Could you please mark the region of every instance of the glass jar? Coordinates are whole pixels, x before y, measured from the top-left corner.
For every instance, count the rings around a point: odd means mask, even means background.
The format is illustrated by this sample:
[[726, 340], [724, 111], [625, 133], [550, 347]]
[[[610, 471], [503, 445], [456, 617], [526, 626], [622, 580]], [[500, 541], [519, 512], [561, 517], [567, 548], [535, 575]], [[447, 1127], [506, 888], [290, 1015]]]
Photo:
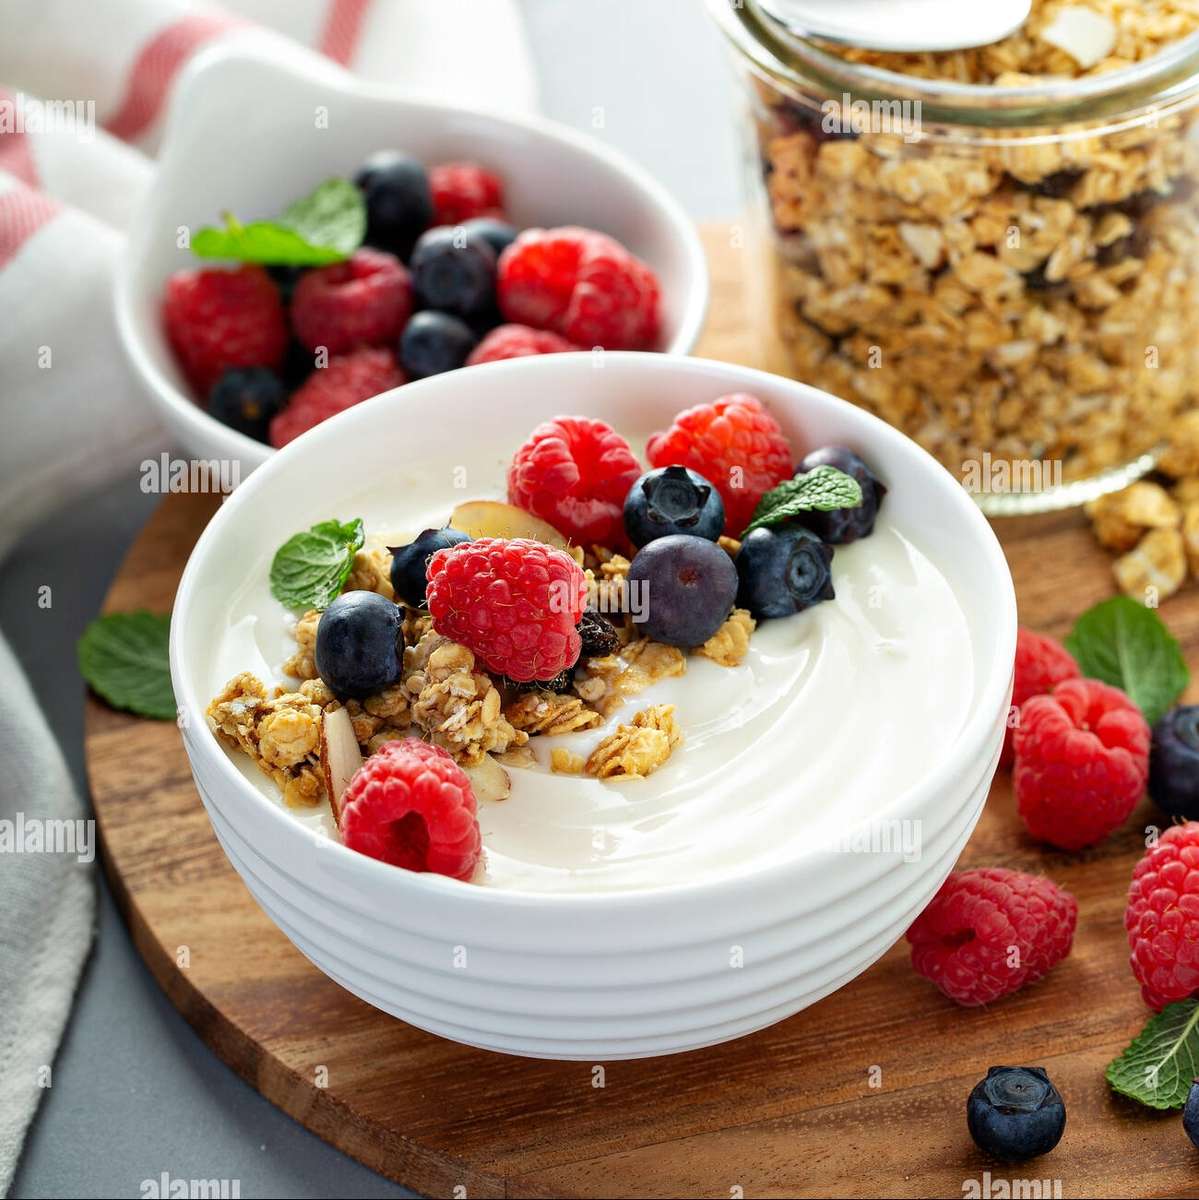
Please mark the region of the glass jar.
[[1195, 139], [1199, 86], [1199, 33], [1170, 44], [1152, 58], [1110, 72], [1069, 79], [1020, 76], [1012, 88], [919, 77], [849, 60], [791, 33], [748, 0], [708, 0], [731, 45], [749, 107], [756, 212], [762, 217], [774, 368], [875, 411], [929, 449], [994, 514], [1036, 512], [1077, 504], [1124, 486], [1151, 468], [1175, 421], [1196, 406], [1199, 375], [1199, 152]]

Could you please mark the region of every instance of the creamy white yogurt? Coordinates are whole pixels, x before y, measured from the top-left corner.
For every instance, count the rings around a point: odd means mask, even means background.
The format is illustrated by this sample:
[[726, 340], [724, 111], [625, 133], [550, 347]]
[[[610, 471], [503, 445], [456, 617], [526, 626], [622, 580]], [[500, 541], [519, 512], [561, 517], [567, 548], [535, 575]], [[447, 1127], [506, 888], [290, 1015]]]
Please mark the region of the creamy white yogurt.
[[[796, 616], [759, 624], [744, 663], [733, 669], [690, 655], [684, 676], [662, 681], [627, 700], [600, 729], [558, 737], [529, 739], [539, 765], [529, 769], [509, 768], [513, 792], [506, 801], [481, 804], [479, 814], [486, 858], [475, 880], [484, 886], [531, 891], [619, 891], [704, 879], [786, 860], [805, 844], [837, 844], [852, 824], [877, 814], [889, 800], [918, 782], [956, 740], [966, 719], [974, 690], [973, 652], [965, 615], [948, 581], [925, 555], [888, 523], [885, 505], [872, 537], [836, 550], [832, 568], [836, 597]], [[665, 765], [648, 779], [617, 784], [549, 772], [550, 750], [559, 744], [583, 755], [642, 707], [672, 702], [685, 739]], [[281, 664], [294, 650], [291, 615], [271, 598], [263, 565], [231, 599], [227, 631], [211, 658], [210, 695], [240, 671], [252, 671], [265, 681], [282, 681]], [[409, 532], [388, 536], [379, 531], [396, 528], [396, 504], [366, 494], [355, 503], [337, 505], [337, 516], [363, 516], [371, 542], [399, 544], [423, 527], [444, 524], [447, 506], [417, 514]], [[230, 754], [249, 781], [280, 805], [279, 790], [240, 753]], [[327, 805], [316, 810], [288, 810], [306, 824], [337, 837]]]

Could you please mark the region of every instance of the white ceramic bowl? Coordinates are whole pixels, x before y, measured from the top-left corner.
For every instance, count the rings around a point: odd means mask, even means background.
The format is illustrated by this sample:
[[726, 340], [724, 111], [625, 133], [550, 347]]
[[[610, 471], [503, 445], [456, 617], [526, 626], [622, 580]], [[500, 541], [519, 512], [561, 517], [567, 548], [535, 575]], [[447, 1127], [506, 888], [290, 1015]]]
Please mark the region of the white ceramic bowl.
[[[897, 940], [948, 873], [980, 814], [1002, 742], [1014, 657], [1016, 609], [1007, 563], [988, 524], [951, 476], [913, 442], [863, 411], [803, 384], [723, 363], [665, 355], [610, 353], [597, 370], [589, 354], [512, 361], [432, 378], [368, 401], [306, 434], [263, 466], [224, 503], [192, 552], [178, 592], [171, 632], [172, 673], [196, 784], [227, 854], [260, 904], [299, 949], [330, 977], [380, 1009], [447, 1038], [514, 1054], [597, 1061], [682, 1051], [736, 1037], [793, 1014], [856, 976]], [[446, 457], [450, 429], [459, 430], [459, 453], [494, 462], [497, 481], [512, 449], [536, 422], [562, 412], [594, 414], [618, 428], [663, 427], [683, 407], [744, 389], [767, 402], [797, 447], [842, 442], [860, 451], [890, 484], [887, 515], [948, 576], [968, 617], [976, 691], [961, 732], [907, 794], [880, 797], [874, 818], [921, 821], [923, 852], [916, 858], [798, 848], [786, 864], [683, 885], [615, 893], [538, 894], [492, 889], [398, 869], [360, 855], [308, 829], [249, 782], [202, 720], [214, 666], [209, 656], [229, 623], [230, 598], [252, 572], [266, 572], [275, 548], [296, 529], [326, 518], [374, 483], [402, 486], [405, 463]], [[455, 969], [455, 947], [467, 947], [469, 969]], [[732, 947], [741, 947], [744, 966], [731, 966]]]
[[[686, 354], [695, 345], [706, 313], [708, 282], [705, 258], [694, 225], [670, 195], [642, 168], [595, 140], [541, 118], [501, 116], [453, 106], [405, 99], [395, 91], [362, 83], [328, 62], [287, 54], [265, 42], [260, 46], [233, 45], [203, 52], [180, 83], [173, 100], [155, 178], [132, 224], [114, 285], [120, 337], [134, 371], [178, 444], [194, 458], [240, 461], [243, 476], [274, 453], [271, 448], [211, 418], [197, 404], [169, 348], [162, 327], [160, 304], [166, 278], [177, 269], [196, 266], [200, 261], [177, 245], [178, 229], [214, 224], [227, 208], [244, 220], [275, 216], [282, 206], [333, 174], [350, 175], [368, 154], [382, 148], [400, 148], [426, 163], [474, 158], [497, 170], [505, 178], [508, 212], [518, 226], [576, 224], [597, 228], [619, 239], [656, 270], [662, 286], [663, 350]], [[320, 105], [329, 112], [329, 128], [317, 128], [314, 115]]]

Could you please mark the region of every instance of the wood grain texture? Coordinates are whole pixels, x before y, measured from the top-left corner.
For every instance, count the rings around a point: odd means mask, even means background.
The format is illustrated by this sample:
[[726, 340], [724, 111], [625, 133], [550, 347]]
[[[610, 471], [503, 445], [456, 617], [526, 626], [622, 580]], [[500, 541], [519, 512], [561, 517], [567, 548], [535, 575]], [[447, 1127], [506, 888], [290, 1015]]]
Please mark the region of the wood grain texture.
[[[1005, 777], [998, 780], [963, 862], [1043, 871], [1078, 895], [1082, 913], [1074, 953], [1044, 981], [984, 1011], [960, 1011], [912, 973], [902, 945], [843, 990], [774, 1028], [722, 1047], [658, 1060], [605, 1065], [605, 1086], [595, 1088], [591, 1066], [517, 1060], [455, 1046], [386, 1017], [337, 987], [308, 963], [258, 909], [221, 853], [194, 789], [176, 728], [114, 713], [92, 699], [87, 712], [87, 756], [106, 867], [136, 944], [166, 993], [212, 1049], [269, 1099], [317, 1134], [373, 1168], [426, 1194], [484, 1196], [723, 1196], [824, 1196], [961, 1197], [966, 1180], [1059, 1179], [1064, 1196], [1199, 1195], [1199, 1159], [1184, 1138], [1177, 1115], [1156, 1115], [1109, 1093], [1102, 1069], [1143, 1024], [1146, 1014], [1128, 968], [1121, 918], [1130, 871], [1141, 851], [1144, 826], [1161, 819], [1146, 803], [1116, 836], [1080, 856], [1047, 852], [1023, 836]], [[1075, 514], [998, 525], [1015, 576], [1023, 623], [1061, 635], [1085, 606], [1111, 593], [1110, 561]], [[1068, 1100], [1069, 1125], [1055, 1153], [1021, 1171], [988, 1160], [972, 1147], [963, 1118], [967, 1091], [992, 1063], [1045, 1064]], [[185, 557], [216, 505], [211, 497], [167, 497], [129, 554], [107, 600], [108, 609], [169, 608]], [[736, 246], [723, 229], [710, 232], [714, 279], [711, 327], [700, 352], [729, 359], [751, 359]], [[1163, 604], [1162, 613], [1199, 669], [1199, 588]]]

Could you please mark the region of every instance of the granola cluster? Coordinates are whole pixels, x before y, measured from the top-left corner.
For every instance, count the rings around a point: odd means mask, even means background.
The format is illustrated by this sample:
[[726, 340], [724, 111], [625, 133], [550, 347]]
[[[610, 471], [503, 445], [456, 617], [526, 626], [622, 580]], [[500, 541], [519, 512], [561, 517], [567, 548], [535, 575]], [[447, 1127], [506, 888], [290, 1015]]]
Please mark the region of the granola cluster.
[[662, 766], [682, 739], [682, 733], [674, 718], [674, 705], [655, 705], [638, 712], [629, 724], [622, 724], [595, 748], [584, 764], [586, 772], [602, 779], [623, 780], [644, 778]]
[[[878, 413], [919, 441], [957, 475], [988, 452], [997, 459], [1060, 463], [1063, 480], [1093, 475], [1158, 447], [1194, 400], [1199, 354], [1194, 318], [1199, 302], [1199, 204], [1193, 187], [1199, 163], [1190, 114], [1169, 111], [1109, 132], [1072, 126], [1049, 133], [973, 130], [970, 139], [941, 131], [829, 131], [818, 99], [784, 92], [774, 83], [755, 77], [757, 125], [775, 234], [779, 327], [794, 375]], [[909, 55], [845, 52], [850, 58], [918, 75], [1003, 86], [1049, 75], [1074, 77], [1124, 66], [1199, 28], [1199, 5], [1192, 0], [1090, 0], [1084, 5], [1037, 0], [1025, 29], [993, 47], [947, 54]], [[1064, 10], [1082, 8], [1112, 29], [1111, 50], [1095, 63], [1073, 57], [1061, 32]]]
[[1199, 411], [1193, 411], [1177, 422], [1171, 441], [1159, 460], [1157, 478], [1139, 480], [1122, 491], [1102, 497], [1086, 507], [1099, 543], [1117, 555], [1112, 568], [1120, 589], [1137, 600], [1157, 602], [1175, 593], [1189, 577], [1199, 581]]

